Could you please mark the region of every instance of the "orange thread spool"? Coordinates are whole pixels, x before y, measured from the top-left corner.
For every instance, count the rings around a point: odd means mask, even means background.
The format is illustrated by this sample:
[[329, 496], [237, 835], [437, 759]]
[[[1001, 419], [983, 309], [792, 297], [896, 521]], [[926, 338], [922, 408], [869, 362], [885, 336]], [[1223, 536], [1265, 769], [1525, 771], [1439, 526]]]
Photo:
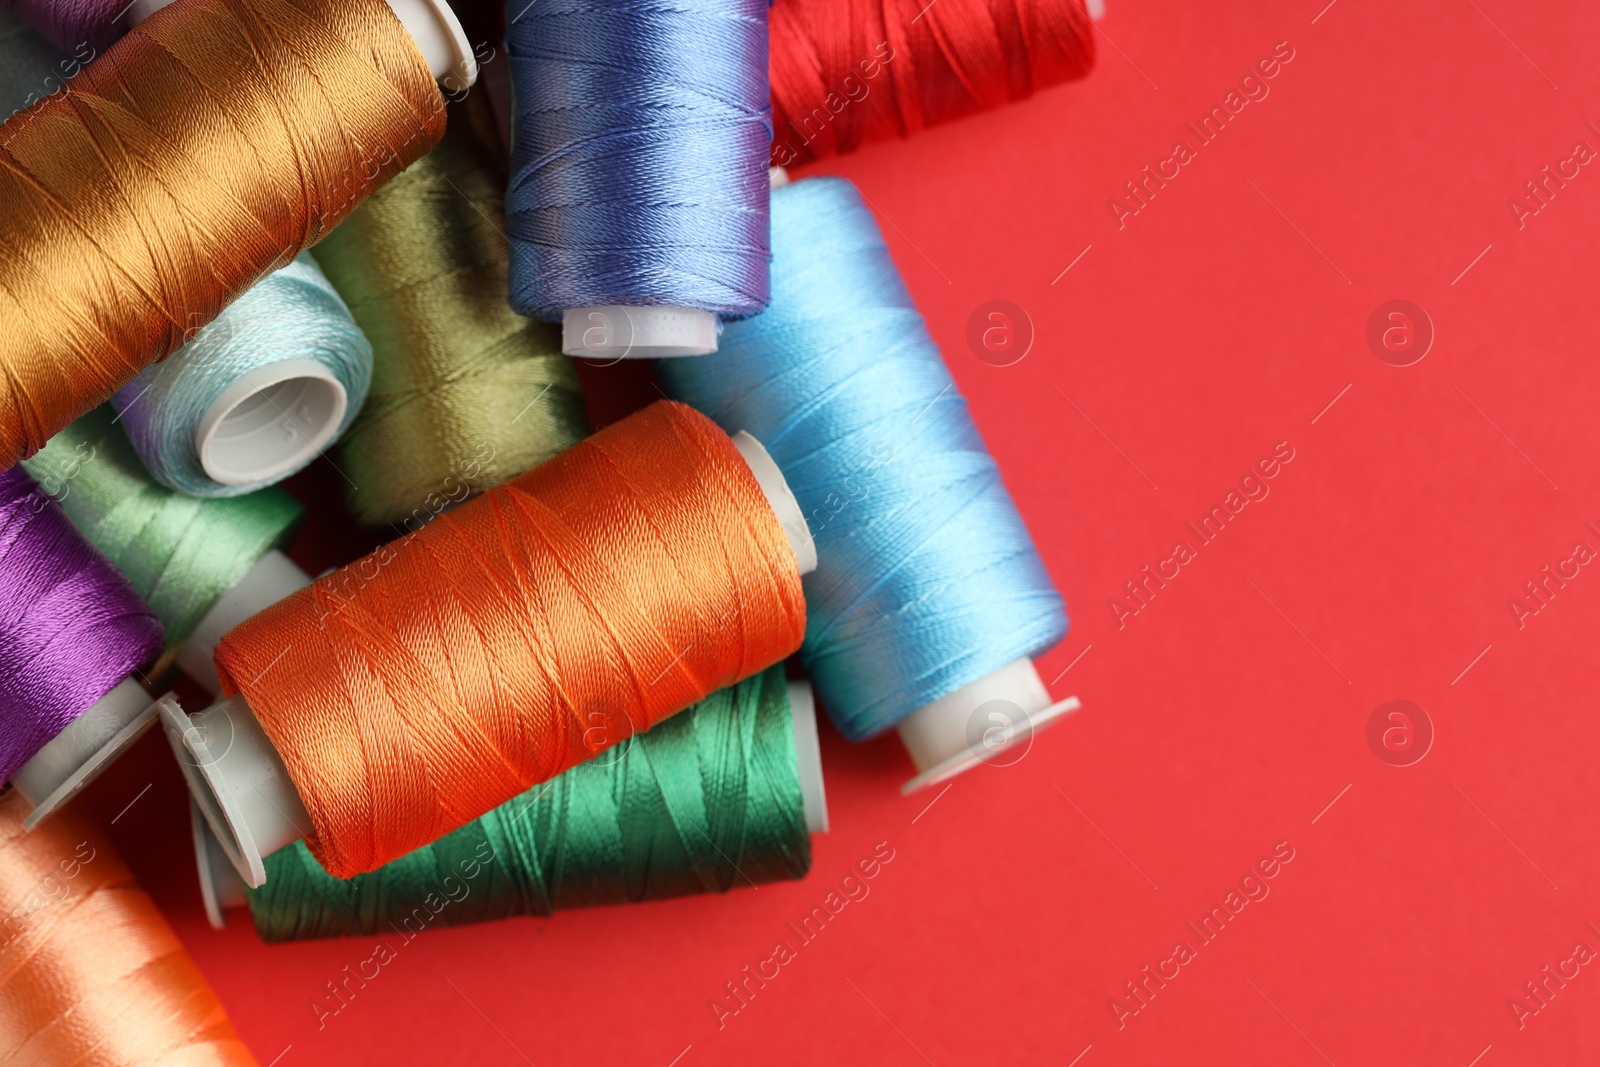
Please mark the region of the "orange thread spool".
[[440, 837], [537, 784], [798, 650], [805, 631], [805, 608], [794, 550], [754, 476], [727, 435], [706, 417], [679, 403], [659, 402], [340, 572], [328, 576], [230, 631], [215, 657], [227, 693], [242, 692], [282, 761], [313, 823], [306, 840], [318, 860], [337, 878], [370, 871]]
[[164, 358], [260, 277], [281, 267], [347, 216], [367, 195], [431, 148], [445, 129], [444, 99], [413, 40], [382, 0], [181, 0], [149, 18], [81, 72], [65, 90], [0, 125], [0, 470], [35, 452], [59, 429], [106, 399], [147, 365]]
[[28, 834], [21, 827], [29, 806], [14, 792], [0, 800], [0, 948], [0, 1063], [76, 1064], [80, 1066], [187, 1064], [193, 1067], [254, 1067], [258, 1063], [240, 1040], [211, 988], [150, 899], [96, 826], [72, 808]]

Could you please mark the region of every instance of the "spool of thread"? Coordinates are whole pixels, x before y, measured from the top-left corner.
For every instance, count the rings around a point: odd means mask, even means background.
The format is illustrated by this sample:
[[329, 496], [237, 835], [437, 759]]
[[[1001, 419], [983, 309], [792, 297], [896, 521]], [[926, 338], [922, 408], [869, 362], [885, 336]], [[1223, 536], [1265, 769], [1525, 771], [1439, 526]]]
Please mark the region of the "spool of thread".
[[774, 191], [774, 301], [764, 315], [729, 328], [717, 356], [662, 364], [656, 369], [668, 393], [701, 407], [722, 425], [752, 426], [787, 474], [828, 567], [806, 581], [809, 620], [802, 657], [824, 703], [845, 737], [860, 741], [897, 726], [919, 772], [907, 789], [940, 781], [1026, 738], [1077, 701], [1052, 702], [1030, 659], [1066, 635], [1066, 613], [1019, 515], [859, 193], [843, 179], [817, 178]]
[[157, 711], [134, 675], [161, 651], [161, 625], [118, 570], [77, 531], [57, 505], [23, 470], [0, 472], [0, 783], [11, 780], [31, 808], [29, 827], [53, 812], [93, 778], [155, 721]]
[[0, 928], [0, 1063], [53, 1065], [152, 1064], [256, 1067], [257, 1063], [234, 1030], [217, 997], [147, 893], [139, 887], [102, 832], [79, 812], [68, 812], [34, 833], [24, 833], [22, 797], [0, 796], [0, 915], [7, 916]]
[[267, 942], [399, 932], [408, 937], [429, 926], [453, 926], [587, 906], [641, 902], [803, 877], [811, 865], [810, 833], [826, 831], [826, 809], [810, 685], [785, 682], [781, 664], [715, 694], [693, 707], [381, 869], [343, 882], [327, 874], [301, 841], [268, 857], [266, 886], [247, 889], [196, 808], [192, 812], [202, 892], [213, 927], [221, 928], [226, 907], [248, 904], [257, 930]]
[[929, 6], [924, 0], [871, 0], [862, 4], [828, 0], [775, 0], [771, 15], [771, 87], [775, 132], [771, 157], [776, 166], [789, 166], [855, 150], [868, 142], [912, 135], [922, 129], [1018, 101], [1052, 85], [1086, 76], [1096, 60], [1093, 28], [1083, 0], [942, 0]]
[[[70, 92], [45, 100], [0, 126], [0, 441], [0, 468], [9, 467], [211, 322], [231, 300], [320, 238], [375, 189], [427, 151], [444, 130], [443, 99], [408, 23], [378, 0], [238, 0], [227, 5], [184, 0], [157, 12], [76, 75]], [[425, 8], [425, 21], [447, 39], [442, 0], [396, 0], [397, 5]]]
[[303, 254], [250, 289], [168, 359], [149, 367], [112, 397], [127, 435], [152, 476], [161, 484], [194, 497], [239, 496], [282, 480], [306, 466], [350, 425], [366, 396], [373, 369], [373, 350], [337, 293], [310, 256]]
[[[66, 82], [80, 70], [85, 59], [67, 56], [31, 28], [18, 15], [0, 9], [0, 121], [44, 98], [62, 90]], [[86, 49], [87, 55], [93, 56], [93, 49]]]
[[372, 343], [379, 359], [366, 405], [340, 445], [340, 464], [349, 479], [348, 503], [363, 524], [421, 523], [451, 504], [531, 469], [582, 438], [587, 432], [583, 400], [572, 364], [561, 352], [557, 328], [520, 317], [507, 306], [508, 250], [503, 232], [505, 167], [487, 100], [480, 91], [450, 106], [448, 129], [437, 148], [379, 191], [316, 248], [315, 255]]
[[202, 810], [250, 886], [264, 882], [263, 857], [303, 836], [328, 873], [343, 878], [373, 870], [456, 829], [526, 790], [795, 651], [805, 630], [800, 575], [816, 567], [808, 532], [780, 471], [752, 436], [728, 436], [690, 407], [663, 401], [614, 424], [547, 463], [440, 516], [413, 534], [285, 599], [231, 631], [217, 649], [217, 668], [231, 697], [194, 717], [168, 713], [168, 734]]
[[74, 525], [128, 577], [137, 593], [151, 606], [165, 629], [170, 653], [185, 671], [216, 693], [221, 688], [211, 661], [211, 651], [226, 629], [310, 581], [279, 549], [288, 543], [304, 512], [299, 503], [276, 486], [239, 497], [206, 500], [180, 494], [157, 484], [138, 459], [108, 405], [89, 413], [58, 434], [24, 466], [46, 492], [57, 499]]
[[768, 158], [771, 134], [767, 68], [767, 0], [689, 0], [671, 6], [644, 0], [607, 0], [593, 5], [527, 4], [508, 3], [507, 45], [516, 105], [506, 228], [512, 244], [511, 304], [528, 317], [563, 322], [563, 350], [570, 355], [609, 359], [700, 355], [716, 350], [720, 322], [760, 312], [768, 300]]

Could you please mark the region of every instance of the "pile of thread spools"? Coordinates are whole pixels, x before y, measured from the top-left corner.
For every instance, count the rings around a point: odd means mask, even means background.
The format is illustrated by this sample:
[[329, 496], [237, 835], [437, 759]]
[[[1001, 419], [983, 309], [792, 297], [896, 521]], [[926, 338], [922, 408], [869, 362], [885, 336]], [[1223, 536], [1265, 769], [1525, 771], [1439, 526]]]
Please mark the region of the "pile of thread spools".
[[[1065, 608], [861, 197], [847, 181], [778, 170], [994, 107], [1089, 72], [1094, 38], [1083, 0], [877, 0], [688, 0], [668, 6], [627, 0], [461, 12], [489, 27], [478, 49], [442, 0], [0, 0], [0, 252], [0, 778], [0, 914], [0, 985], [27, 1009], [0, 1013], [0, 1061], [71, 1062], [99, 1040], [155, 1059], [205, 1044], [207, 1062], [251, 1062], [191, 961], [97, 833], [61, 808], [158, 721], [190, 786], [198, 864], [212, 922], [243, 904], [267, 941], [355, 934], [403, 923], [429, 897], [474, 885], [439, 921], [452, 924], [702, 892], [805, 874], [827, 820], [815, 708], [853, 742], [897, 731], [916, 770], [907, 790], [944, 780], [1024, 739], [1077, 702], [1053, 701], [1031, 660], [1065, 636]], [[306, 509], [280, 482], [314, 462], [333, 470], [347, 500], [307, 528], [366, 527], [375, 552], [314, 579], [289, 559]], [[591, 434], [574, 360], [652, 359], [664, 399]], [[117, 927], [125, 968], [74, 967]]]

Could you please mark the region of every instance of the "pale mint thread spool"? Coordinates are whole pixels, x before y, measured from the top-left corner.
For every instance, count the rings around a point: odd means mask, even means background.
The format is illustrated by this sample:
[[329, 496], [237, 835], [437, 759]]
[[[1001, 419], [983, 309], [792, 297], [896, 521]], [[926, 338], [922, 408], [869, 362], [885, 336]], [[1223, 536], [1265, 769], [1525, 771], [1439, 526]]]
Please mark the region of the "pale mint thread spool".
[[280, 481], [309, 464], [348, 428], [366, 397], [372, 374], [373, 350], [340, 297], [309, 255], [303, 254], [286, 267], [265, 277], [169, 358], [146, 369], [112, 398], [128, 437], [154, 479], [174, 490], [200, 497], [238, 496]]

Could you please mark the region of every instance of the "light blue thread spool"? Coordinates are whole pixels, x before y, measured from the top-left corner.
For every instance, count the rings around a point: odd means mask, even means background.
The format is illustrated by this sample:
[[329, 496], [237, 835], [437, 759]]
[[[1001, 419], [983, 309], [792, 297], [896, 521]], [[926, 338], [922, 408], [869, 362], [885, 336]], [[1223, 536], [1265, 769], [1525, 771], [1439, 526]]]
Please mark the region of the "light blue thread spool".
[[262, 279], [169, 358], [146, 369], [112, 398], [131, 443], [156, 480], [177, 491], [200, 497], [237, 496], [274, 483], [305, 467], [349, 426], [365, 398], [372, 375], [372, 349], [337, 293], [307, 253]]
[[801, 654], [822, 700], [845, 736], [858, 741], [897, 727], [920, 773], [906, 789], [931, 784], [1006, 750], [1012, 757], [1043, 723], [1077, 706], [1075, 699], [1053, 704], [1030, 659], [1066, 635], [1065, 608], [937, 350], [900, 277], [871, 214], [851, 184], [821, 177], [780, 188], [773, 193], [772, 303], [762, 315], [728, 326], [717, 355], [657, 365], [667, 392], [700, 408], [725, 427], [747, 428], [765, 444], [798, 498], [826, 566], [807, 578], [808, 632]]
[[523, 315], [563, 323], [565, 354], [595, 358], [690, 356], [716, 351], [720, 320], [756, 314], [768, 301], [768, 158], [772, 133], [767, 61], [767, 0], [586, 0], [532, 4], [509, 0], [507, 41], [515, 98], [512, 174], [507, 197], [507, 229], [512, 248], [511, 303]]

